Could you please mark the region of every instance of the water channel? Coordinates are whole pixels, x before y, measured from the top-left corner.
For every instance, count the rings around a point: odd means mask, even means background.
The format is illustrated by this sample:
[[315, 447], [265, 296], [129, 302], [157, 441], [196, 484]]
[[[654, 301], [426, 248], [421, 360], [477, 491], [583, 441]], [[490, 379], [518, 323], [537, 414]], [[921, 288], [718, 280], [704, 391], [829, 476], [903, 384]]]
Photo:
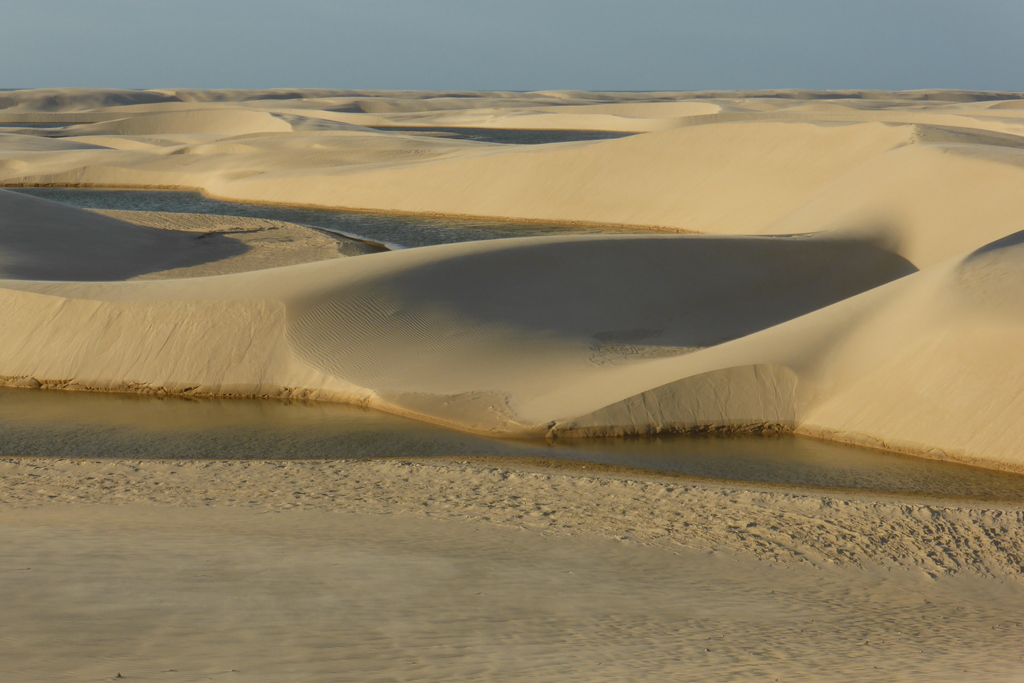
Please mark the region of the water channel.
[[[795, 485], [908, 492], [1024, 501], [1024, 476], [792, 436], [764, 437], [711, 437], [673, 436], [637, 439], [591, 439], [572, 443], [507, 441], [482, 438], [351, 406], [297, 401], [159, 398], [151, 396], [13, 389], [0, 389], [0, 454], [24, 456], [182, 458], [335, 458], [495, 456], [541, 458], [625, 466], [706, 477]], [[641, 232], [629, 229], [466, 220], [283, 207], [224, 202], [188, 192], [36, 188], [17, 191], [86, 208], [212, 213], [279, 219], [364, 236], [377, 241], [413, 246], [531, 234]]]
[[372, 126], [375, 130], [430, 134], [440, 134], [447, 137], [502, 144], [544, 144], [568, 142], [612, 139], [630, 136], [636, 134], [631, 132], [598, 131], [592, 130], [528, 129], [476, 128], [454, 127], [392, 126]]
[[573, 225], [555, 223], [523, 222], [391, 214], [229, 202], [209, 198], [197, 192], [133, 190], [111, 190], [48, 188], [9, 188], [19, 192], [83, 208], [97, 209], [216, 214], [273, 219], [306, 225], [389, 244], [411, 247], [489, 239], [564, 234], [650, 234], [650, 230], [629, 227]]
[[563, 442], [498, 440], [470, 435], [374, 411], [340, 404], [278, 400], [165, 398], [143, 395], [0, 388], [0, 455], [103, 458], [315, 459], [401, 457], [474, 457], [479, 456], [537, 458], [607, 464], [707, 477], [795, 485], [911, 492], [1010, 500], [1024, 500], [1024, 477], [987, 470], [793, 436], [673, 436], [627, 439], [593, 439]]

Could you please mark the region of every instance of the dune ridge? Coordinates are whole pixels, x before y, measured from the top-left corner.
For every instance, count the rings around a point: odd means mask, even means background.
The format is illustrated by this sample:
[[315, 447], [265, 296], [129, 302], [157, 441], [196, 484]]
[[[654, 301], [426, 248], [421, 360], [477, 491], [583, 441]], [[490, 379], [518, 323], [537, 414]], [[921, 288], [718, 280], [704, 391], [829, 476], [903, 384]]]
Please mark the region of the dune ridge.
[[[23, 128], [0, 137], [0, 184], [191, 188], [228, 199], [377, 210], [638, 225], [702, 234], [527, 238], [438, 246], [215, 275], [197, 263], [165, 263], [187, 237], [145, 228], [0, 190], [0, 303], [8, 323], [0, 331], [0, 382], [13, 386], [343, 400], [489, 435], [563, 437], [727, 430], [784, 430], [1006, 469], [1024, 470], [1024, 380], [1015, 357], [1023, 339], [1020, 263], [1024, 208], [1024, 115], [1019, 94], [928, 91], [912, 93], [457, 93], [165, 91], [131, 95], [106, 91], [6, 93], [0, 118], [30, 123], [33, 116], [69, 116], [63, 129]], [[647, 132], [620, 139], [540, 145], [503, 145], [373, 130], [365, 125], [596, 128]], [[162, 272], [157, 281], [123, 281]]]

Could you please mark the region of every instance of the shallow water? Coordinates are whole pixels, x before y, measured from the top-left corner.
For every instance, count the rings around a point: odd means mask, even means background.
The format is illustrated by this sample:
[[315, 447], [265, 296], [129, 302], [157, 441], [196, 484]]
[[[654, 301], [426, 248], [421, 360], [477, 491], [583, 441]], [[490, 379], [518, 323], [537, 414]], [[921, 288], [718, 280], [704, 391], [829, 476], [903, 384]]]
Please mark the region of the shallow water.
[[154, 396], [0, 388], [0, 454], [11, 456], [249, 459], [266, 459], [495, 456], [545, 458], [618, 465], [694, 475], [759, 482], [1024, 500], [1024, 476], [1009, 474], [798, 437], [707, 437], [685, 436], [633, 439], [605, 439], [558, 443], [495, 440], [464, 434], [378, 412], [339, 404], [276, 400], [159, 398]]
[[603, 226], [582, 226], [527, 222], [500, 221], [442, 217], [414, 216], [322, 209], [288, 207], [223, 201], [209, 198], [197, 192], [133, 190], [56, 188], [7, 188], [16, 191], [82, 208], [215, 214], [273, 219], [306, 225], [380, 242], [410, 247], [501, 238], [567, 234], [651, 234], [649, 229]]
[[[500, 441], [467, 435], [373, 411], [327, 403], [216, 399], [197, 400], [133, 395], [0, 389], [0, 454], [34, 456], [172, 458], [333, 458], [494, 456], [548, 458], [619, 465], [710, 477], [785, 484], [1024, 500], [1024, 476], [1020, 476], [798, 437], [666, 437], [635, 439], [596, 439], [570, 443]], [[414, 246], [517, 236], [574, 233], [648, 233], [638, 229], [439, 218], [282, 207], [218, 201], [193, 192], [32, 188], [17, 191], [85, 208], [208, 213], [284, 220], [406, 246]]]
[[0, 123], [0, 128], [28, 128], [51, 129], [62, 128], [72, 124], [65, 123]]
[[375, 130], [426, 133], [441, 133], [448, 137], [503, 144], [545, 144], [578, 141], [604, 140], [631, 136], [637, 133], [627, 132], [584, 130], [519, 129], [448, 127], [394, 126], [372, 126]]

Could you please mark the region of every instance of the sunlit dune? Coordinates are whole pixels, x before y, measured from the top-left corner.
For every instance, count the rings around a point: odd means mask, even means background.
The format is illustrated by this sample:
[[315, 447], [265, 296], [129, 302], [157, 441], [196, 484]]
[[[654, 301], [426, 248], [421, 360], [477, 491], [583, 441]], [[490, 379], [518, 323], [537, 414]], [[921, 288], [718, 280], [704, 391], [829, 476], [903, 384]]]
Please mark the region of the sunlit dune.
[[[477, 435], [552, 441], [681, 433], [795, 434], [1012, 472], [1024, 471], [1024, 100], [1020, 94], [958, 91], [793, 91], [676, 93], [105, 90], [51, 90], [0, 92], [0, 387], [172, 395], [346, 402]], [[0, 640], [32, 639], [14, 626], [36, 620], [34, 594], [65, 576], [52, 568], [72, 542], [82, 576], [118, 576], [155, 606], [124, 622], [68, 620], [70, 631], [106, 628], [145, 652], [110, 660], [144, 662], [149, 676], [183, 669], [196, 680], [227, 671], [229, 650], [273, 681], [291, 679], [274, 652], [390, 680], [499, 680], [514, 652], [523, 680], [625, 680], [638, 670], [652, 680], [782, 680], [824, 660], [815, 680], [923, 680], [970, 668], [980, 676], [940, 680], [996, 680], [1018, 664], [1022, 520], [1019, 502], [986, 502], [723, 482], [545, 462], [415, 461], [405, 452], [377, 461], [176, 461], [7, 458], [0, 462], [3, 547], [12, 548], [0, 596], [19, 618], [0, 625]], [[12, 190], [33, 186], [193, 190], [228, 201], [510, 221], [567, 225], [567, 233], [402, 248], [281, 221], [197, 214], [83, 210]], [[332, 597], [309, 603], [292, 581], [266, 624], [244, 586], [273, 579], [223, 575], [193, 591], [190, 576], [211, 556], [236, 569], [250, 560]], [[605, 131], [618, 136], [529, 145], [472, 138], [464, 131]], [[157, 533], [164, 551], [116, 556], [96, 529], [144, 550]], [[571, 225], [631, 227], [633, 234], [572, 234]], [[96, 604], [90, 584], [76, 583], [67, 604]], [[90, 681], [119, 672], [91, 662], [74, 670]], [[349, 650], [306, 636], [306, 624], [316, 633], [339, 632]], [[868, 651], [881, 634], [890, 640], [888, 660]], [[50, 635], [25, 650], [45, 660]], [[162, 618], [181, 594], [180, 624]], [[14, 658], [27, 676], [41, 670], [29, 657]], [[971, 648], [959, 636], [985, 628]], [[188, 508], [161, 517], [152, 506]], [[648, 643], [642, 658], [627, 644]], [[252, 522], [273, 510], [275, 523]]]

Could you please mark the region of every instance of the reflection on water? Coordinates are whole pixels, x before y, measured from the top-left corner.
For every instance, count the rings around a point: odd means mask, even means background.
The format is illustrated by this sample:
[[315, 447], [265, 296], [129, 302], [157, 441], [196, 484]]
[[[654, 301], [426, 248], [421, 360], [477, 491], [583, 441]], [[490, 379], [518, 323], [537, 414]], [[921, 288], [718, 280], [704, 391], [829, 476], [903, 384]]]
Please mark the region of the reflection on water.
[[83, 208], [213, 214], [273, 219], [311, 226], [345, 234], [360, 236], [374, 241], [411, 247], [489, 239], [564, 234], [651, 234], [649, 229], [603, 226], [586, 226], [387, 214], [323, 209], [287, 207], [215, 200], [196, 192], [133, 190], [104, 190], [53, 188], [8, 188], [19, 192]]
[[0, 454], [26, 456], [252, 459], [499, 456], [546, 458], [620, 465], [711, 477], [787, 484], [913, 492], [1024, 500], [1024, 476], [1009, 474], [797, 437], [668, 437], [637, 439], [586, 440], [573, 443], [518, 442], [486, 439], [351, 406], [325, 403], [240, 399], [186, 399], [133, 395], [0, 388]]
[[440, 133], [448, 137], [503, 144], [541, 144], [612, 139], [630, 136], [637, 133], [627, 132], [585, 130], [521, 129], [403, 126], [372, 126], [372, 128], [383, 131], [394, 131], [424, 133]]

